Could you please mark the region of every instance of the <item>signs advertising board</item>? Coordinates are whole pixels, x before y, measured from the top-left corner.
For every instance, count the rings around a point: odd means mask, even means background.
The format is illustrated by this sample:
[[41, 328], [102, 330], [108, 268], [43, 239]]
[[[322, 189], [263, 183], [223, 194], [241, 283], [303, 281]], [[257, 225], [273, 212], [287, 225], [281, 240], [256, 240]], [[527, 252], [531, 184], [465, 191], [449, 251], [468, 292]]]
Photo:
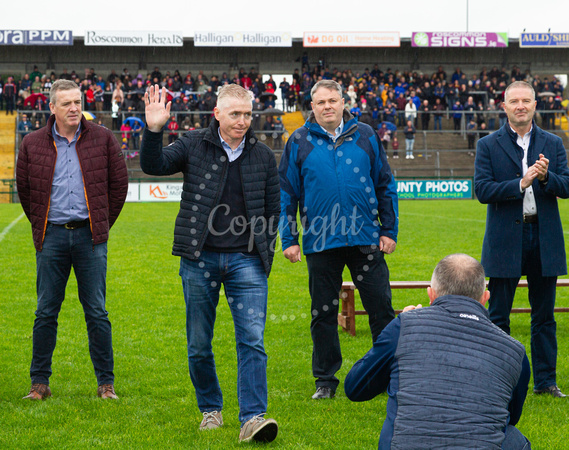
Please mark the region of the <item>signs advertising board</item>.
[[508, 37], [507, 33], [482, 32], [413, 32], [411, 41], [413, 47], [508, 47]]
[[73, 45], [73, 35], [71, 30], [0, 30], [0, 45]]
[[306, 47], [400, 47], [400, 36], [399, 32], [304, 32], [303, 39], [303, 46]]
[[443, 179], [437, 180], [407, 180], [401, 179], [397, 181], [397, 190], [399, 199], [472, 199], [472, 180], [468, 179], [459, 179], [447, 180]]
[[569, 33], [521, 33], [520, 38], [520, 47], [539, 48], [569, 47]]
[[85, 32], [84, 41], [85, 46], [134, 46], [167, 47], [183, 47], [183, 33], [180, 31], [105, 31], [89, 30]]
[[292, 47], [292, 34], [289, 32], [255, 32], [233, 31], [224, 32], [209, 31], [194, 33], [194, 45], [197, 47]]

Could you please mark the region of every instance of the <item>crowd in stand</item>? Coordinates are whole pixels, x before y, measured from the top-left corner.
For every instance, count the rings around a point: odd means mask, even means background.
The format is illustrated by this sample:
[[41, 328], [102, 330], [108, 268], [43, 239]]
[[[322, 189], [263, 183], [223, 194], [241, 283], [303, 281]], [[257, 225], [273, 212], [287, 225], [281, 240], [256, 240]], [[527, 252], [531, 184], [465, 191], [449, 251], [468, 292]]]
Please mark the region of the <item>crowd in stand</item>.
[[[412, 142], [407, 138], [419, 128], [426, 130], [441, 130], [443, 116], [450, 113], [456, 130], [467, 129], [469, 149], [474, 149], [474, 137], [505, 123], [506, 117], [500, 106], [504, 89], [512, 81], [525, 80], [533, 85], [538, 95], [538, 107], [544, 129], [555, 129], [555, 112], [562, 109], [563, 87], [558, 79], [531, 74], [529, 70], [521, 71], [516, 65], [509, 71], [493, 67], [489, 70], [485, 67], [478, 73], [464, 74], [459, 67], [449, 76], [441, 66], [432, 74], [387, 69], [383, 71], [376, 65], [361, 72], [331, 69], [321, 62], [312, 67], [303, 59], [303, 70], [295, 69], [290, 82], [286, 78], [277, 86], [271, 75], [265, 82], [254, 67], [247, 71], [243, 68], [233, 75], [226, 73], [208, 76], [201, 70], [196, 74], [188, 73], [183, 75], [178, 71], [162, 73], [158, 67], [146, 74], [132, 74], [126, 68], [118, 75], [114, 69], [106, 76], [96, 74], [94, 69], [85, 69], [84, 75], [64, 70], [59, 76], [54, 72], [43, 74], [35, 66], [32, 73], [23, 75], [18, 82], [11, 75], [5, 80], [0, 77], [0, 107], [13, 114], [14, 109], [34, 110], [31, 120], [32, 127], [41, 126], [49, 116], [48, 97], [52, 83], [59, 78], [74, 80], [84, 93], [86, 111], [112, 111], [114, 130], [120, 130], [122, 124], [118, 114], [141, 115], [144, 110], [143, 95], [149, 85], [156, 84], [166, 87], [168, 98], [172, 103], [172, 118], [167, 127], [173, 137], [180, 131], [208, 125], [216, 102], [216, 93], [223, 84], [237, 83], [252, 91], [256, 99], [254, 105], [254, 129], [268, 131], [284, 129], [279, 119], [266, 121], [261, 127], [259, 112], [276, 106], [276, 92], [279, 88], [283, 110], [290, 111], [310, 109], [310, 89], [320, 79], [334, 79], [343, 86], [346, 107], [360, 120], [368, 123], [379, 131], [383, 122], [390, 124], [382, 139], [386, 147], [394, 140], [395, 130], [400, 129], [405, 134], [407, 152]], [[191, 118], [186, 112], [200, 112]]]

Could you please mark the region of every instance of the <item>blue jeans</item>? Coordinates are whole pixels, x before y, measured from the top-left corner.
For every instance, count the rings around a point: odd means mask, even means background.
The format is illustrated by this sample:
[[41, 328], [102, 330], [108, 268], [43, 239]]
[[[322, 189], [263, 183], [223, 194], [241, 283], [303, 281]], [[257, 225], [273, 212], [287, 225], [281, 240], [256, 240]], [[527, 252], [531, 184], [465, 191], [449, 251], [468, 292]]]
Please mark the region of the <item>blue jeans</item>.
[[442, 116], [440, 115], [435, 114], [434, 119], [434, 130], [442, 130]]
[[502, 450], [530, 450], [531, 446], [529, 441], [516, 427], [512, 425], [507, 425], [505, 432], [505, 438], [502, 444]]
[[[534, 380], [534, 388], [540, 390], [556, 384], [556, 367], [557, 353], [556, 324], [554, 316], [557, 277], [542, 277], [542, 273], [538, 229], [538, 224], [527, 224], [523, 224], [522, 264], [522, 274], [527, 276], [529, 301], [531, 308], [531, 355]], [[510, 335], [510, 321], [509, 317], [513, 302], [515, 293], [519, 278], [490, 278], [489, 287], [491, 294], [489, 302], [489, 314], [491, 321]]]
[[30, 372], [32, 383], [49, 384], [49, 378], [52, 373], [51, 366], [53, 353], [56, 345], [57, 327], [57, 319], [65, 294], [66, 285], [73, 266], [78, 286], [78, 296], [83, 308], [87, 327], [90, 355], [99, 385], [114, 383], [114, 367], [111, 326], [105, 306], [107, 259], [107, 243], [93, 245], [91, 231], [89, 226], [69, 231], [63, 227], [48, 224], [44, 240], [42, 251], [36, 252], [37, 274], [37, 294], [38, 298], [36, 314], [33, 330], [33, 354]]
[[239, 419], [242, 424], [256, 415], [267, 412], [267, 380], [266, 376], [267, 358], [264, 348], [264, 332], [266, 317], [268, 286], [266, 274], [260, 256], [240, 253], [222, 253], [203, 251], [198, 260], [181, 259], [180, 271], [186, 305], [186, 326], [189, 368], [190, 376], [196, 392], [198, 406], [201, 412], [222, 411], [223, 399], [217, 375], [212, 346], [212, 341], [220, 288], [223, 285], [234, 323], [238, 366], [237, 391], [240, 410]]

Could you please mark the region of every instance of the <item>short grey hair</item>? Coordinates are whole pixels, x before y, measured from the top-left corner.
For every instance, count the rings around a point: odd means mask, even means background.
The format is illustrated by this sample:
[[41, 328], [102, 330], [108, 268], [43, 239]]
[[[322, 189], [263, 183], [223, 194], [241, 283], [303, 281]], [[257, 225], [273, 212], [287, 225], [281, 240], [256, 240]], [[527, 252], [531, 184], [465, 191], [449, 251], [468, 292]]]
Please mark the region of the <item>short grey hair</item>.
[[321, 80], [316, 83], [312, 88], [310, 93], [312, 98], [317, 90], [320, 88], [326, 88], [330, 90], [334, 90], [337, 91], [341, 98], [343, 96], [343, 92], [342, 88], [340, 84], [333, 80]]
[[56, 105], [57, 93], [59, 91], [63, 91], [72, 90], [76, 89], [80, 91], [79, 87], [74, 81], [62, 79], [59, 79], [53, 83], [50, 89], [50, 103]]
[[431, 280], [431, 288], [435, 291], [438, 296], [451, 295], [456, 295], [465, 296], [479, 301], [482, 297], [486, 287], [484, 267], [477, 260], [465, 254], [458, 253], [449, 255], [442, 259], [435, 268]]
[[221, 87], [217, 95], [217, 105], [218, 109], [221, 109], [225, 100], [229, 98], [235, 98], [243, 101], [252, 102], [254, 98], [254, 94], [250, 91], [236, 84], [228, 84]]
[[515, 81], [508, 85], [504, 92], [504, 101], [506, 98], [509, 90], [515, 88], [524, 88], [530, 90], [532, 94], [534, 101], [536, 98], [536, 94], [534, 89], [533, 86], [529, 83], [525, 81]]

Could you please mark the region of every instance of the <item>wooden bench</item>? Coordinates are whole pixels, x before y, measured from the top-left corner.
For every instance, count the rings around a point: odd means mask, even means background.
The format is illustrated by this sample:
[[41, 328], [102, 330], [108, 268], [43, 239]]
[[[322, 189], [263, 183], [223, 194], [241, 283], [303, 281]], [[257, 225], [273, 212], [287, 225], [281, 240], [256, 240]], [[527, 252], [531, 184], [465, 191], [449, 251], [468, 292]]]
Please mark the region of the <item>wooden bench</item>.
[[[355, 310], [355, 291], [357, 288], [353, 282], [343, 282], [340, 293], [341, 305], [341, 311], [338, 315], [338, 323], [345, 331], [349, 332], [352, 336], [356, 336], [355, 321], [357, 315], [367, 315], [366, 310]], [[390, 281], [391, 289], [425, 289], [430, 286], [430, 281]], [[569, 279], [557, 279], [557, 287], [569, 287]], [[513, 308], [511, 313], [530, 313], [532, 308]], [[554, 312], [569, 312], [569, 308], [565, 307], [555, 307]], [[528, 287], [527, 280], [519, 280], [518, 287]], [[399, 314], [402, 310], [395, 310], [395, 314]], [[428, 304], [428, 299], [425, 294], [426, 301]]]

